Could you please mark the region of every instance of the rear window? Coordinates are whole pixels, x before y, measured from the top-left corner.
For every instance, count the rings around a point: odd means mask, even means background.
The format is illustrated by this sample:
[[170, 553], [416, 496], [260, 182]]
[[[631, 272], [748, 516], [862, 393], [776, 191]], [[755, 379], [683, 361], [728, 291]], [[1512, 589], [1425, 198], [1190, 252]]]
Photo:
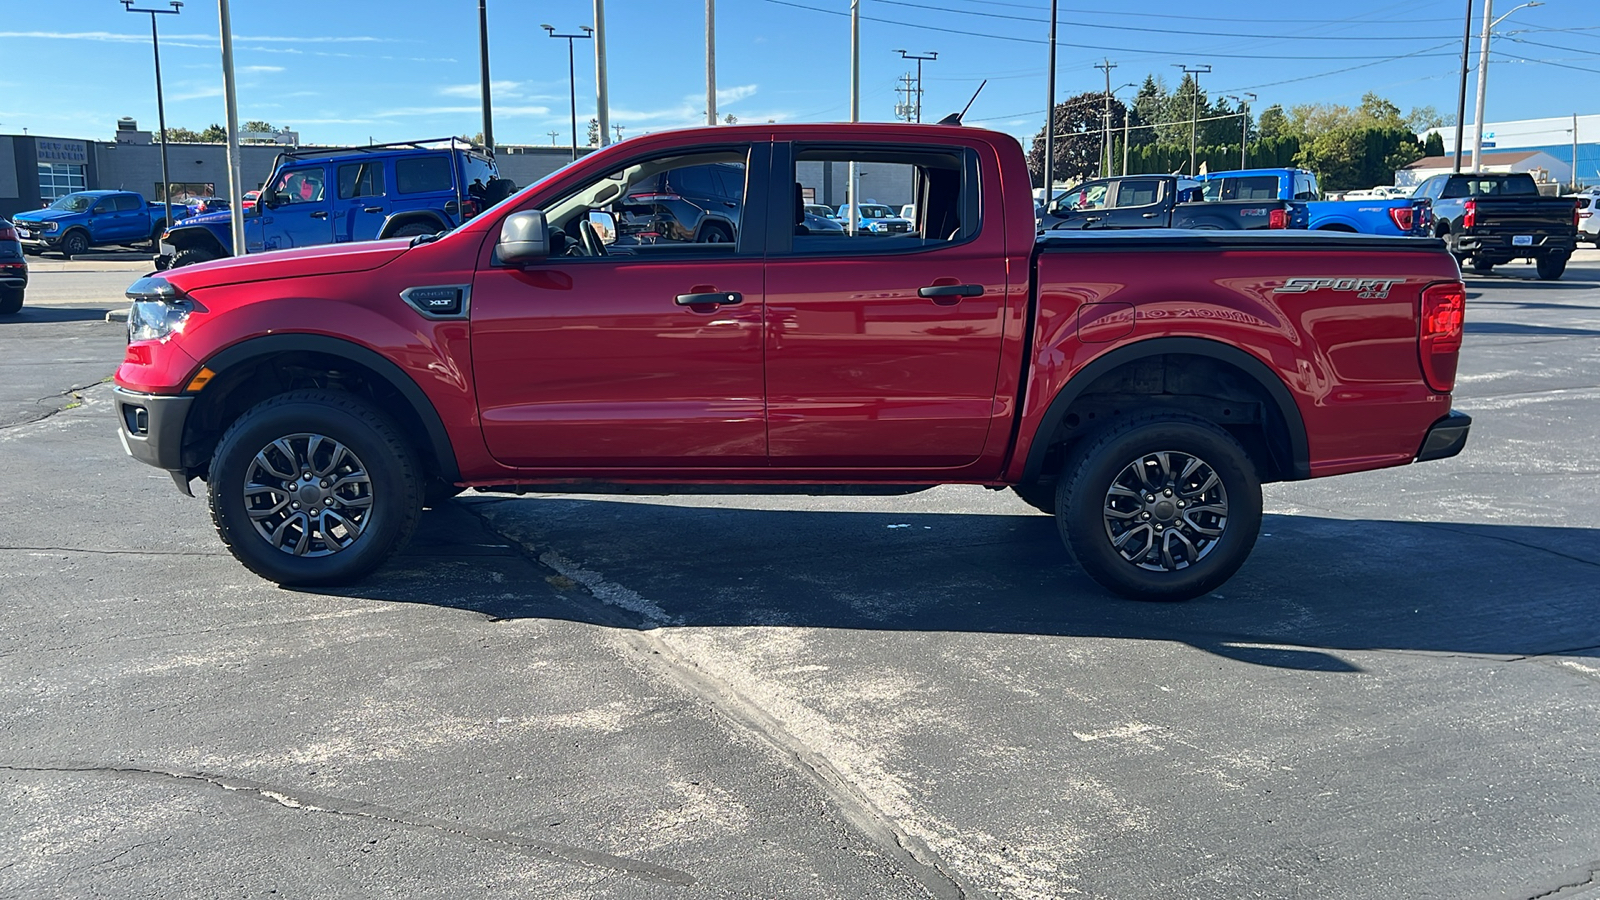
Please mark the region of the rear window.
[[405, 194], [448, 192], [454, 189], [449, 156], [435, 156], [401, 158], [395, 160], [395, 171], [398, 193]]
[[475, 180], [481, 180], [485, 185], [496, 176], [497, 172], [493, 163], [487, 160], [472, 154], [463, 154], [462, 160], [464, 175], [464, 183], [470, 184]]
[[134, 211], [142, 209], [143, 205], [140, 199], [130, 194], [115, 195], [115, 206], [118, 211]]
[[1222, 200], [1268, 200], [1277, 198], [1279, 185], [1277, 176], [1251, 176], [1249, 177], [1224, 179], [1223, 194]]

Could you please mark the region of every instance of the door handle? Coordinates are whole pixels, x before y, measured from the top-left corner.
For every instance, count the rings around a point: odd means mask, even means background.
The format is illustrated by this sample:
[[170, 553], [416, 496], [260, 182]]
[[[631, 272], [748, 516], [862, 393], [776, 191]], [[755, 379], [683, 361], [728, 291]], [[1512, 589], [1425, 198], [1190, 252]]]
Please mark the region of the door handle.
[[702, 292], [676, 295], [676, 304], [682, 306], [715, 305], [734, 305], [742, 303], [743, 298], [740, 292]]
[[380, 207], [364, 207], [362, 211], [368, 213], [378, 214], [383, 212], [383, 209]]
[[310, 218], [319, 219], [326, 219], [329, 214], [325, 211], [314, 211], [309, 214]]
[[955, 284], [926, 286], [919, 289], [917, 294], [921, 297], [933, 300], [935, 304], [943, 306], [951, 306], [959, 303], [962, 298], [982, 296], [985, 292], [983, 286], [974, 284]]
[[1162, 214], [1158, 212], [1150, 212], [1142, 215], [1142, 218], [1151, 219], [1160, 217]]

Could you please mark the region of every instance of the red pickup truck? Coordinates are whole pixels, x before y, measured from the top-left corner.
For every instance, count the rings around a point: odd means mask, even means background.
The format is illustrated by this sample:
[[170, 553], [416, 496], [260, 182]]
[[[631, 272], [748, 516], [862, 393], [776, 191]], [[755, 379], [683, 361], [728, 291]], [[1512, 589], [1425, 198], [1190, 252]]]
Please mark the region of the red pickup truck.
[[[1139, 599], [1182, 599], [1210, 591], [1237, 571], [1257, 539], [1263, 482], [1326, 476], [1454, 456], [1466, 441], [1470, 419], [1450, 409], [1466, 299], [1456, 263], [1438, 240], [1299, 233], [1132, 231], [1035, 237], [1029, 174], [1020, 145], [1007, 135], [953, 125], [745, 125], [658, 133], [602, 148], [444, 235], [260, 254], [152, 275], [131, 286], [130, 343], [116, 377], [117, 431], [131, 456], [170, 472], [181, 489], [202, 477], [219, 535], [246, 567], [279, 583], [332, 584], [364, 576], [409, 538], [423, 508], [467, 488], [593, 491], [627, 483], [816, 492], [866, 484], [888, 492], [957, 482], [1008, 488], [1057, 518], [1064, 541], [1086, 572], [1110, 590]], [[915, 229], [891, 236], [816, 230], [806, 226], [805, 201], [844, 202], [851, 165], [880, 194], [899, 184], [916, 206]]]

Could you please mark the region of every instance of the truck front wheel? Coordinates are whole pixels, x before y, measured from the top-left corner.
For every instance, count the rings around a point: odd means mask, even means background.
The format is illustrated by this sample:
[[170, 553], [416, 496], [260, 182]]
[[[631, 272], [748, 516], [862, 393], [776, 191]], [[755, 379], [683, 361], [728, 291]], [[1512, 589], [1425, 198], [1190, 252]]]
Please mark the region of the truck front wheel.
[[71, 231], [64, 236], [59, 248], [63, 258], [69, 259], [87, 252], [89, 248], [89, 243], [86, 235], [80, 231]]
[[209, 502], [216, 530], [228, 549], [250, 570], [276, 583], [296, 585], [346, 584], [369, 573], [409, 540], [422, 509], [422, 485], [415, 457], [390, 419], [356, 395], [305, 389], [273, 397], [248, 410], [229, 427], [217, 445], [211, 465]]
[[1230, 434], [1208, 421], [1181, 413], [1135, 417], [1089, 440], [1071, 455], [1057, 489], [1057, 524], [1064, 542], [1087, 574], [1106, 589], [1131, 599], [1175, 601], [1202, 595], [1222, 584], [1238, 570], [1252, 549], [1260, 528], [1262, 509], [1259, 475], [1245, 450]]

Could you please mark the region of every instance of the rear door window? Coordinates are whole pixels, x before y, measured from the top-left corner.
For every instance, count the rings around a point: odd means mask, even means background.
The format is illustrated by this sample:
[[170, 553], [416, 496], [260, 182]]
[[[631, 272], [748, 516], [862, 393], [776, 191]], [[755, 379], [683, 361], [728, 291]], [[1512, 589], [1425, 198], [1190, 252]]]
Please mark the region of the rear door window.
[[117, 195], [114, 199], [117, 211], [136, 211], [142, 209], [142, 204], [139, 198], [129, 194]]
[[394, 161], [398, 194], [410, 194], [448, 192], [454, 190], [449, 157], [441, 155], [418, 157], [399, 158]]
[[1279, 188], [1279, 179], [1275, 176], [1268, 175], [1223, 179], [1222, 200], [1270, 200], [1278, 198]]
[[1121, 181], [1116, 194], [1115, 207], [1120, 208], [1154, 205], [1160, 197], [1161, 181], [1154, 179], [1138, 179]]

